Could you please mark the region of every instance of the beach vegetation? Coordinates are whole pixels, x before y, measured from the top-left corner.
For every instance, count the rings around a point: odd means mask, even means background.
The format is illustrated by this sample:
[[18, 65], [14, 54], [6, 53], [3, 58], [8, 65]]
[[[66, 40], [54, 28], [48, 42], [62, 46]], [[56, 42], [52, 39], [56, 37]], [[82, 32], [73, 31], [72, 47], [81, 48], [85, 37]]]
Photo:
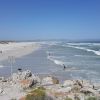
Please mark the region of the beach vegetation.
[[72, 99], [68, 97], [64, 100], [72, 100]]
[[39, 87], [39, 88], [32, 91], [27, 95], [25, 100], [45, 100], [46, 95], [45, 90], [43, 87]]
[[53, 77], [53, 83], [55, 84], [59, 84], [59, 80], [55, 77]]
[[88, 97], [88, 99], [86, 100], [97, 100], [97, 98], [95, 97]]

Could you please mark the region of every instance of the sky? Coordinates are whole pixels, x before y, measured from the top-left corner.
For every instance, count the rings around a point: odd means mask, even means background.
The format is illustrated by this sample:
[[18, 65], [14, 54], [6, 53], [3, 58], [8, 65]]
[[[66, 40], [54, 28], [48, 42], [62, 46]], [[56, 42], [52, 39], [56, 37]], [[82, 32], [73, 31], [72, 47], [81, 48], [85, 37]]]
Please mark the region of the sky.
[[100, 39], [100, 0], [0, 0], [0, 40], [25, 40], [44, 39], [60, 39], [79, 40], [92, 39], [97, 40], [95, 39]]

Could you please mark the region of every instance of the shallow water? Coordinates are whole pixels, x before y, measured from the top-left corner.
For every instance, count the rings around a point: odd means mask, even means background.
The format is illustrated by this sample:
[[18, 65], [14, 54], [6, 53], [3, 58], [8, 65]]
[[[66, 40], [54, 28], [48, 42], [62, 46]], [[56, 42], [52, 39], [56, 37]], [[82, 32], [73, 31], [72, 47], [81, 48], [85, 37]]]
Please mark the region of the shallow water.
[[[40, 74], [52, 74], [56, 76], [61, 80], [70, 79], [87, 79], [93, 82], [100, 82], [100, 54], [100, 43], [68, 43], [64, 42], [60, 41], [62, 42], [41, 42], [42, 46], [42, 48], [26, 56], [24, 56], [20, 58], [16, 59], [16, 61], [13, 65], [13, 72], [16, 72], [18, 68], [22, 68], [24, 70], [29, 69], [27, 70], [31, 70], [33, 73]], [[8, 61], [4, 61], [0, 63], [2, 64], [1, 65], [5, 66], [5, 67], [0, 68], [0, 75], [2, 75], [6, 76], [10, 75], [10, 63], [9, 65]], [[66, 69], [63, 68], [63, 63], [66, 67]]]

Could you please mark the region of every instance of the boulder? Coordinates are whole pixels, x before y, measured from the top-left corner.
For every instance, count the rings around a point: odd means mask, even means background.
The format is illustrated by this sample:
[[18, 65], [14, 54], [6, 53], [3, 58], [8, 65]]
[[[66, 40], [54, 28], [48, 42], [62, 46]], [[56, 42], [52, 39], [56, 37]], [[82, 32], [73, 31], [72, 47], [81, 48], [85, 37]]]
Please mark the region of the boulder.
[[93, 86], [92, 83], [91, 85], [89, 81], [85, 80], [82, 81], [82, 86], [84, 87], [93, 88]]
[[24, 79], [22, 80], [19, 81], [19, 82], [22, 88], [25, 89], [32, 87], [35, 83], [34, 84], [34, 80]]
[[32, 75], [31, 71], [28, 70], [26, 71], [15, 73], [13, 73], [12, 78], [13, 81], [20, 80], [27, 79], [31, 77], [32, 77]]
[[4, 78], [5, 77], [0, 77], [0, 81], [2, 81]]
[[96, 92], [96, 91], [91, 88], [85, 87], [81, 89], [80, 88], [80, 92], [81, 92], [85, 94], [94, 94], [95, 96]]
[[11, 76], [11, 80], [15, 82], [19, 80], [20, 80], [20, 76], [16, 73], [13, 73], [12, 78]]
[[3, 89], [0, 88], [0, 94], [4, 93], [3, 92]]
[[49, 76], [42, 79], [42, 85], [46, 85], [55, 84], [59, 84], [59, 80], [58, 79], [54, 77]]
[[93, 86], [95, 90], [100, 90], [100, 84], [99, 83], [95, 83]]
[[75, 83], [75, 85], [77, 85], [82, 88], [83, 88], [83, 81], [79, 80], [76, 80]]
[[55, 77], [52, 77], [53, 84], [59, 84], [59, 80]]
[[65, 82], [64, 80], [63, 86], [66, 87], [73, 86], [75, 82], [72, 80], [66, 80]]
[[57, 92], [66, 93], [71, 92], [71, 89], [73, 88], [69, 87], [65, 87], [63, 88], [57, 89]]
[[20, 72], [18, 72], [18, 75], [20, 79], [27, 79], [32, 76], [32, 75], [31, 71], [27, 70], [26, 71]]
[[100, 95], [100, 89], [99, 89], [97, 91]]
[[37, 83], [41, 82], [40, 81], [40, 78], [39, 77], [34, 75], [34, 74], [31, 73], [31, 71], [27, 71], [29, 70], [26, 71], [15, 73], [12, 75], [12, 82], [18, 84], [20, 84], [18, 85], [22, 87], [20, 88], [24, 88], [22, 89], [27, 88], [31, 87]]

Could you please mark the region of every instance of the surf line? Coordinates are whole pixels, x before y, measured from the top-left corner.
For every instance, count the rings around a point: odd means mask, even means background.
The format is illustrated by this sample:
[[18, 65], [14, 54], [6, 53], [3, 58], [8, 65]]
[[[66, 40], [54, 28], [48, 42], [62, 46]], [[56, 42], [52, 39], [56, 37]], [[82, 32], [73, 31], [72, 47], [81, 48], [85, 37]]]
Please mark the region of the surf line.
[[66, 68], [66, 65], [63, 63], [62, 62], [58, 63], [58, 60], [50, 59], [51, 57], [51, 53], [49, 51], [48, 56], [49, 60], [53, 61], [54, 63], [59, 65], [63, 66], [63, 70], [67, 69]]

